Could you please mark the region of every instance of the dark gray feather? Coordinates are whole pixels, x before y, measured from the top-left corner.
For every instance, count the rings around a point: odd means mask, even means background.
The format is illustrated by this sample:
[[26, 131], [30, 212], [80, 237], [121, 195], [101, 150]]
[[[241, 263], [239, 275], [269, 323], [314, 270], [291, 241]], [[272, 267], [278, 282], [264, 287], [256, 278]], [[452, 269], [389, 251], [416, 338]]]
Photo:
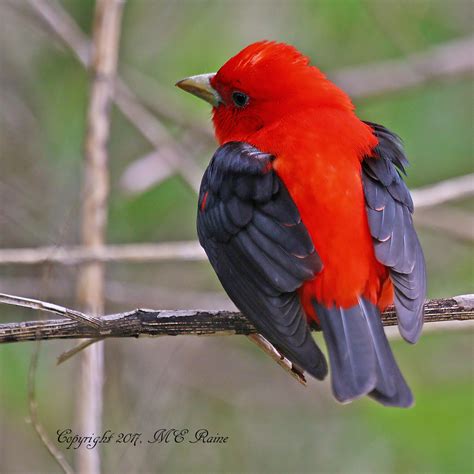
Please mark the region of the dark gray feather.
[[413, 400], [411, 392], [398, 367], [385, 334], [381, 320], [380, 313], [376, 306], [362, 297], [358, 304], [346, 309], [338, 307], [328, 308], [316, 302], [314, 304], [321, 325], [328, 349], [331, 368], [331, 382], [334, 395], [340, 402], [348, 402], [365, 395], [369, 395], [380, 403], [390, 406], [407, 407], [412, 406]]
[[315, 302], [315, 309], [319, 319], [328, 350], [331, 369], [331, 382], [334, 395], [340, 402], [348, 402], [367, 394], [374, 389], [376, 382], [376, 373], [375, 356], [366, 321], [360, 314], [360, 308], [356, 306], [346, 309], [338, 307], [328, 308]]
[[197, 223], [199, 239], [226, 292], [239, 309], [254, 323], [260, 333], [284, 355], [297, 365], [318, 379], [324, 378], [327, 373], [327, 365], [324, 356], [313, 340], [296, 290], [307, 280], [313, 278], [322, 266], [311, 239], [288, 192], [272, 168], [272, 156], [261, 152], [246, 143], [232, 142], [222, 146], [217, 150], [206, 171], [201, 185]]
[[385, 405], [389, 406], [410, 407], [413, 403], [413, 396], [396, 362], [385, 334], [379, 312], [376, 307], [365, 300], [361, 299], [359, 304], [369, 329], [376, 360], [376, 365], [377, 381], [373, 391], [369, 395], [376, 400]]
[[395, 291], [395, 305], [401, 335], [410, 342], [416, 342], [421, 333], [424, 315], [423, 311], [426, 292], [426, 274], [424, 256], [412, 221], [413, 204], [410, 194], [398, 171], [405, 172], [405, 168], [408, 164], [401, 141], [396, 135], [380, 125], [368, 122], [379, 141], [371, 156], [364, 157], [362, 168], [362, 177], [364, 188], [368, 221], [374, 243], [376, 258], [389, 269], [390, 275]]

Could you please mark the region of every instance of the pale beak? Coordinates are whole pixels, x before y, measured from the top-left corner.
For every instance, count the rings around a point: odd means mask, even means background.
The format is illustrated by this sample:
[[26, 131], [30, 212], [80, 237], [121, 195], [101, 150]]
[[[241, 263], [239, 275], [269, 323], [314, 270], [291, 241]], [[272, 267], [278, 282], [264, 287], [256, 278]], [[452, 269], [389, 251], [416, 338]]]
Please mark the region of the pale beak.
[[204, 74], [192, 76], [181, 80], [176, 83], [176, 86], [208, 102], [214, 107], [218, 107], [220, 103], [223, 103], [222, 99], [219, 94], [211, 85], [210, 81], [215, 76], [214, 72], [209, 74]]

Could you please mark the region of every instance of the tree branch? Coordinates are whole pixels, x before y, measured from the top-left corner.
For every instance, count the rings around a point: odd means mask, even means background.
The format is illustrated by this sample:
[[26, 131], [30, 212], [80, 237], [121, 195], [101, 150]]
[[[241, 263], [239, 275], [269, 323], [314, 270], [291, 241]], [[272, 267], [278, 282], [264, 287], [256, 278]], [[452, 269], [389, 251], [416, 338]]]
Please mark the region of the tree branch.
[[7, 249], [0, 249], [0, 264], [51, 264], [74, 265], [96, 261], [101, 262], [143, 262], [183, 260], [187, 261], [206, 260], [205, 253], [197, 241], [184, 241], [176, 242], [130, 244], [108, 245], [98, 249], [92, 249], [82, 246], [67, 246], [57, 247], [51, 246], [31, 248]]
[[[97, 329], [69, 319], [60, 319], [6, 323], [0, 324], [0, 343], [17, 342], [39, 340], [93, 338], [157, 336], [170, 335], [248, 335], [256, 333], [255, 327], [240, 312], [221, 311], [181, 310], [177, 311], [161, 310], [138, 309], [128, 312], [103, 316], [101, 329]], [[474, 320], [474, 293], [450, 298], [428, 300], [425, 305], [425, 323], [448, 321], [465, 321]], [[392, 326], [397, 324], [396, 315], [392, 307], [382, 314], [382, 321], [385, 326]], [[9, 299], [5, 299], [4, 295], [0, 294], [0, 303], [17, 305]], [[71, 311], [64, 307], [64, 315]]]

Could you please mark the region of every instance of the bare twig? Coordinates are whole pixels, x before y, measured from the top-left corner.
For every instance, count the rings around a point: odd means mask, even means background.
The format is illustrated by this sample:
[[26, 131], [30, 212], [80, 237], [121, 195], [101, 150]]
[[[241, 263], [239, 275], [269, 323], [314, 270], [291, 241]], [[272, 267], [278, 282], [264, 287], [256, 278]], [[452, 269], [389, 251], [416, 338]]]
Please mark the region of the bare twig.
[[[188, 184], [192, 184], [193, 188], [197, 193], [202, 173], [202, 169], [193, 162], [187, 164], [182, 158], [188, 159], [184, 156], [180, 155], [180, 151], [177, 147], [175, 142], [168, 141], [168, 143], [164, 142], [162, 146], [158, 147], [153, 151], [133, 160], [129, 166], [127, 166], [120, 179], [120, 183], [123, 190], [131, 194], [139, 194], [154, 186], [158, 186], [160, 184], [170, 176], [176, 174], [176, 164], [181, 163], [183, 167], [191, 165], [188, 171], [183, 170], [189, 180]], [[210, 157], [211, 152], [209, 149], [205, 152], [205, 146], [202, 141], [187, 142], [188, 132], [180, 135], [180, 149], [189, 155], [189, 150], [193, 149], [193, 156], [199, 156], [203, 153]], [[213, 148], [217, 147], [214, 141]]]
[[[204, 292], [188, 290], [176, 290], [166, 287], [151, 285], [132, 284], [128, 282], [115, 281], [108, 280], [105, 284], [106, 300], [116, 304], [134, 306], [145, 302], [148, 307], [152, 307], [157, 302], [163, 303], [164, 308], [168, 306], [174, 309], [178, 309], [195, 306], [199, 307], [201, 311], [235, 311], [235, 307], [229, 298], [222, 292]], [[23, 288], [24, 293], [35, 293], [38, 285], [36, 278], [9, 277], [0, 279], [0, 285], [13, 290], [19, 287]], [[47, 294], [52, 298], [63, 298], [71, 288], [61, 278], [49, 279], [50, 287]], [[424, 331], [443, 330], [458, 330], [463, 321], [442, 321], [435, 324], [429, 324], [425, 326]], [[390, 331], [393, 327], [386, 333], [390, 338], [397, 339], [400, 333], [394, 331]], [[0, 293], [0, 303], [7, 303]], [[179, 306], [176, 308], [176, 301], [179, 301]], [[54, 311], [55, 314], [64, 314]], [[102, 325], [102, 319], [99, 320]]]
[[433, 231], [438, 231], [446, 234], [459, 240], [470, 242], [474, 241], [474, 213], [451, 206], [438, 206], [435, 208], [423, 209], [415, 214], [415, 226], [428, 228]]
[[[65, 265], [76, 265], [91, 261], [108, 262], [131, 262], [183, 260], [187, 261], [202, 260], [206, 259], [204, 252], [197, 241], [188, 241], [186, 242], [178, 242], [111, 245], [105, 246], [99, 249], [91, 249], [79, 246], [25, 248], [21, 249], [0, 249], [0, 264], [36, 264], [51, 263]], [[416, 209], [422, 211], [415, 214], [416, 220], [422, 225], [440, 227], [445, 231], [449, 231], [449, 227], [440, 223], [436, 225], [429, 216], [425, 217], [426, 212], [429, 208], [474, 195], [474, 174], [468, 174], [416, 189], [411, 191], [414, 203]], [[466, 221], [462, 226], [457, 226], [450, 232], [463, 239], [472, 240], [472, 230]]]
[[[444, 43], [422, 52], [412, 54], [402, 59], [383, 61], [340, 70], [329, 74], [332, 79], [355, 99], [395, 92], [437, 80], [462, 76], [471, 76], [474, 72], [474, 36], [464, 38]], [[74, 52], [83, 65], [88, 65], [90, 45], [87, 37], [63, 8], [52, 0], [29, 0], [35, 12], [55, 35]], [[143, 135], [155, 146], [157, 141], [162, 145], [162, 140], [176, 146], [176, 143], [154, 114], [150, 113], [130, 90], [123, 81], [119, 80], [117, 99], [122, 102], [118, 104], [124, 113], [138, 128]], [[176, 153], [171, 157], [165, 153], [159, 157], [169, 161], [180, 172], [193, 189], [197, 189], [200, 176], [199, 169], [195, 163], [189, 159], [190, 151], [178, 145]], [[188, 118], [180, 118], [179, 114], [172, 114], [161, 111], [161, 114], [184, 126], [192, 128], [193, 133], [200, 133], [205, 140], [209, 139], [209, 132], [199, 126], [190, 126]], [[171, 109], [169, 103], [166, 109]]]
[[28, 375], [28, 390], [29, 412], [30, 417], [29, 420], [35, 431], [50, 454], [56, 461], [64, 472], [66, 474], [73, 474], [74, 472], [72, 468], [64, 457], [62, 451], [57, 448], [51, 440], [43, 426], [40, 422], [38, 416], [38, 404], [36, 398], [36, 373], [39, 357], [39, 346], [40, 342], [38, 340], [31, 359]]
[[306, 380], [304, 375], [304, 371], [295, 365], [288, 359], [281, 354], [275, 347], [260, 334], [251, 334], [247, 337], [253, 342], [268, 355], [279, 365], [299, 382], [303, 385], [306, 385]]
[[[116, 92], [114, 100], [119, 108], [125, 116], [156, 149], [164, 145], [172, 146], [175, 150], [174, 154], [161, 154], [160, 157], [168, 162], [175, 170], [179, 172], [185, 181], [194, 191], [198, 191], [201, 173], [200, 167], [191, 159], [192, 151], [186, 149], [175, 140], [157, 118], [139, 100], [123, 81], [118, 77], [116, 83]], [[73, 52], [81, 64], [87, 68], [90, 64], [90, 57], [91, 45], [87, 36], [83, 33], [74, 20], [59, 3], [54, 0], [28, 0], [37, 16], [59, 40]]]
[[474, 173], [473, 173], [445, 180], [416, 189], [412, 190], [411, 193], [416, 209], [431, 207], [449, 202], [455, 200], [474, 196]]
[[88, 248], [83, 246], [45, 247], [14, 249], [0, 249], [0, 264], [37, 264], [50, 263], [66, 265], [76, 265], [91, 262], [142, 262], [184, 260], [184, 261], [203, 260], [207, 257], [197, 241], [188, 241], [186, 242], [169, 242], [154, 244], [149, 243], [137, 244], [109, 245], [99, 248]]
[[[141, 306], [146, 307], [152, 307], [158, 305], [172, 309], [179, 309], [194, 306], [203, 309], [215, 309], [234, 310], [234, 306], [228, 297], [221, 291], [204, 291], [166, 286], [152, 281], [145, 283], [115, 280], [107, 278], [105, 284], [105, 293], [106, 301], [112, 304], [131, 307]], [[32, 298], [49, 298], [53, 300], [69, 300], [72, 292], [74, 279], [71, 274], [71, 278], [56, 277], [48, 279], [48, 292], [41, 290], [39, 279], [34, 276], [28, 277], [11, 276], [5, 277], [0, 277], [0, 286], [5, 292], [12, 293], [30, 294]]]
[[71, 49], [78, 58], [81, 63], [85, 66], [89, 65], [91, 56], [91, 46], [86, 36], [74, 20], [59, 4], [56, 0], [28, 0], [34, 12], [41, 21], [52, 30], [61, 41]]
[[86, 339], [81, 342], [75, 346], [71, 349], [61, 353], [57, 360], [57, 364], [59, 365], [63, 363], [93, 344], [102, 340], [104, 338], [94, 338], [92, 339]]
[[160, 83], [154, 78], [148, 76], [142, 72], [135, 69], [127, 68], [124, 71], [124, 75], [133, 88], [138, 91], [139, 98], [146, 97], [148, 106], [159, 117], [174, 124], [178, 124], [184, 129], [190, 133], [194, 139], [197, 137], [209, 145], [215, 144], [215, 140], [214, 135], [210, 127], [191, 116], [189, 110], [180, 102], [175, 99], [169, 94], [169, 90]]
[[[391, 60], [372, 63], [336, 71], [328, 75], [354, 99], [361, 99], [396, 92], [437, 80], [462, 76], [471, 76], [474, 72], [474, 36], [440, 44], [426, 51], [408, 55], [398, 60]], [[178, 105], [172, 108], [170, 98], [165, 98], [160, 85], [154, 82], [135, 71], [129, 73], [139, 86], [147, 91], [147, 97], [152, 97], [154, 113], [166, 116], [187, 129], [194, 135], [198, 134], [203, 141], [207, 143], [213, 138], [210, 130], [202, 127], [182, 112], [176, 112], [175, 109], [181, 109]], [[161, 175], [159, 174], [154, 180], [152, 175], [146, 178], [147, 186], [134, 185], [138, 193], [142, 191], [153, 184], [157, 183]], [[146, 164], [141, 158], [131, 163], [125, 172], [129, 172], [130, 168]]]
[[[170, 335], [248, 335], [257, 333], [254, 327], [240, 312], [223, 311], [181, 310], [177, 311], [161, 310], [138, 309], [128, 312], [102, 316], [103, 326], [97, 330], [76, 321], [64, 318], [60, 319], [8, 323], [0, 324], [0, 343], [56, 339], [64, 339], [157, 336]], [[425, 305], [425, 323], [431, 323], [449, 321], [474, 321], [474, 293], [450, 298], [428, 300]], [[382, 314], [382, 321], [385, 326], [393, 326], [397, 324], [396, 315], [392, 307]], [[6, 304], [16, 304], [7, 300]]]
[[[91, 66], [92, 79], [87, 117], [87, 129], [85, 143], [85, 170], [83, 190], [82, 229], [82, 241], [85, 247], [93, 251], [102, 249], [104, 245], [107, 220], [109, 183], [107, 146], [110, 128], [110, 111], [114, 93], [123, 2], [119, 0], [97, 0], [95, 8], [93, 31], [93, 54]], [[104, 347], [101, 342], [84, 350], [82, 354], [79, 378], [79, 386], [77, 402], [77, 421], [80, 433], [100, 433], [102, 424]], [[103, 263], [95, 261], [82, 266], [78, 276], [78, 298], [81, 305], [89, 314], [104, 314], [104, 268]], [[79, 473], [100, 474], [100, 450], [95, 449], [77, 451], [77, 464]]]
[[335, 82], [354, 98], [360, 99], [395, 92], [437, 80], [462, 76], [471, 76], [474, 72], [474, 35], [461, 39], [449, 42], [436, 46], [425, 52], [415, 53], [398, 60], [389, 60], [340, 70], [328, 75]]
[[[433, 47], [425, 51], [407, 55], [402, 59], [376, 62], [334, 71], [328, 74], [332, 79], [355, 99], [364, 98], [385, 93], [396, 92], [404, 89], [440, 79], [474, 74], [474, 57], [472, 53], [474, 46], [474, 36], [448, 42]], [[208, 142], [214, 139], [211, 131], [190, 118], [180, 104], [173, 101], [165, 94], [161, 85], [155, 80], [136, 70], [127, 69], [127, 74], [138, 87], [145, 92], [147, 97], [151, 97], [153, 111], [158, 115], [181, 125]]]
[[[167, 130], [155, 116], [141, 103], [133, 92], [127, 87], [123, 81], [119, 81], [117, 85], [117, 95], [115, 100], [117, 105], [125, 116], [156, 149], [160, 157], [181, 174], [185, 181], [196, 193], [199, 189], [202, 171], [195, 161], [189, 158], [193, 154], [190, 150], [185, 148], [172, 137]], [[166, 147], [165, 152], [160, 151], [161, 147]]]
[[141, 193], [153, 186], [157, 186], [175, 173], [174, 167], [170, 165], [168, 161], [161, 158], [161, 155], [168, 152], [175, 153], [173, 149], [170, 150], [163, 147], [159, 150], [155, 150], [140, 157], [134, 160], [131, 165], [127, 166], [120, 179], [121, 188], [128, 193], [133, 194]]
[[101, 319], [94, 316], [88, 315], [76, 310], [70, 310], [64, 307], [54, 304], [38, 300], [0, 293], [0, 303], [14, 305], [42, 311], [49, 312], [68, 317], [68, 318], [90, 326], [96, 329], [101, 328]]

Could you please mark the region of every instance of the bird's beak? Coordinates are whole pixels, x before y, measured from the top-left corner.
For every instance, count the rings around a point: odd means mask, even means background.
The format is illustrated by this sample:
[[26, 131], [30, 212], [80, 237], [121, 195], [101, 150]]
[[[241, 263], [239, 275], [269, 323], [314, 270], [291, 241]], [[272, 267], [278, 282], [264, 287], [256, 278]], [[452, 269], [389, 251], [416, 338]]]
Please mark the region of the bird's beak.
[[210, 81], [215, 76], [214, 72], [209, 74], [205, 74], [188, 77], [177, 82], [176, 86], [208, 102], [214, 107], [218, 107], [219, 104], [223, 102], [221, 97], [217, 91], [212, 87]]

